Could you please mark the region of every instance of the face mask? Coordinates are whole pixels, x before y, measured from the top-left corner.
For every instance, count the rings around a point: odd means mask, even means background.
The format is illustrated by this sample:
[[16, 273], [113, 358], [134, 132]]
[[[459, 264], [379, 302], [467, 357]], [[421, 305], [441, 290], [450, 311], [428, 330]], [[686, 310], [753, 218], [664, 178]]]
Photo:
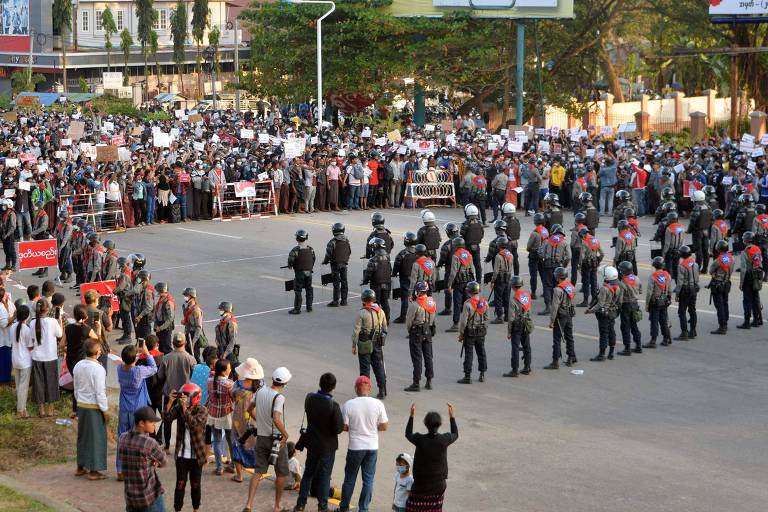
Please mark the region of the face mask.
[[397, 467], [396, 465], [396, 469], [399, 474], [403, 474], [407, 472], [408, 471], [408, 467], [406, 466], [402, 466], [398, 465]]
[[219, 311], [220, 316], [223, 317], [225, 316], [226, 312], [224, 311]]

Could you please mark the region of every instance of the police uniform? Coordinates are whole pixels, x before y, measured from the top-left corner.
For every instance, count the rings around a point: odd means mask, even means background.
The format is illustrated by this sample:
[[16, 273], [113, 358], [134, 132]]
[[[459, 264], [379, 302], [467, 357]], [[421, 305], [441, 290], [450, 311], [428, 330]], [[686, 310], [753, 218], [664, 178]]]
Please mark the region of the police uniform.
[[435, 262], [428, 256], [419, 256], [413, 263], [410, 275], [409, 282], [408, 297], [413, 297], [414, 289], [417, 282], [427, 282], [430, 291], [429, 294], [435, 289]]
[[172, 336], [175, 326], [175, 302], [169, 293], [161, 293], [158, 297], [155, 304], [154, 319], [155, 332], [159, 340], [159, 350], [165, 354], [169, 353], [173, 350], [172, 343]]
[[349, 260], [351, 255], [351, 247], [348, 238], [343, 233], [339, 233], [332, 238], [327, 244], [325, 257], [322, 264], [330, 264], [331, 272], [334, 278], [333, 285], [333, 300], [331, 304], [337, 304], [346, 305], [348, 296], [348, 277], [347, 273]]
[[638, 277], [633, 273], [621, 277], [619, 281], [619, 286], [622, 292], [621, 297], [620, 327], [624, 349], [624, 355], [629, 355], [632, 341], [636, 344], [634, 350], [637, 354], [642, 352], [641, 339], [641, 334], [637, 323], [640, 310], [638, 303], [638, 298], [642, 292], [642, 286]]
[[366, 252], [365, 257], [369, 259], [374, 256], [374, 251], [371, 245], [367, 243], [374, 238], [379, 238], [385, 241], [385, 246], [386, 254], [390, 255], [394, 246], [394, 242], [391, 236], [391, 231], [382, 225], [374, 226], [374, 230], [369, 235], [366, 242]]
[[743, 294], [744, 323], [741, 327], [751, 326], [756, 327], [762, 325], [761, 301], [760, 300], [759, 292], [762, 287], [762, 255], [758, 246], [750, 243], [745, 248], [741, 255], [739, 279], [739, 284]]
[[105, 253], [104, 247], [97, 241], [92, 245], [90, 246], [90, 250], [88, 254], [88, 259], [86, 267], [87, 278], [88, 282], [95, 282], [101, 280], [101, 270]]
[[393, 267], [393, 277], [399, 277], [399, 283], [401, 292], [400, 299], [401, 307], [399, 317], [393, 322], [398, 323], [403, 323], [408, 306], [409, 292], [411, 285], [410, 279], [413, 266], [418, 257], [414, 246], [410, 245], [401, 250], [397, 255]]
[[570, 365], [577, 362], [575, 352], [573, 332], [572, 319], [575, 314], [573, 303], [576, 291], [574, 285], [568, 281], [562, 281], [553, 289], [552, 301], [550, 311], [550, 324], [553, 328], [552, 367], [557, 368], [557, 364], [562, 355], [561, 350], [561, 343], [564, 338], [566, 345], [566, 354], [568, 358], [566, 365]]
[[[450, 267], [452, 255], [452, 240], [449, 239], [444, 242], [440, 248], [440, 256], [437, 265], [438, 268], [445, 268], [447, 273], [450, 271]], [[440, 312], [440, 315], [444, 315], [446, 316], [452, 314], [452, 293], [447, 285], [445, 286], [444, 295], [445, 305], [443, 311]]]
[[294, 269], [294, 312], [300, 312], [302, 301], [302, 290], [306, 290], [306, 311], [312, 311], [313, 299], [312, 274], [316, 257], [313, 248], [307, 245], [303, 242], [299, 242], [290, 252], [288, 256], [288, 268]]
[[671, 344], [671, 336], [668, 318], [668, 308], [671, 302], [671, 284], [672, 278], [670, 274], [665, 270], [660, 269], [653, 272], [650, 277], [646, 294], [646, 310], [649, 314], [651, 339], [649, 344], [645, 345], [646, 348], [655, 348], [660, 329], [663, 337], [662, 345], [667, 345]]
[[[185, 302], [182, 307], [183, 315], [182, 323], [185, 327], [186, 347], [187, 352], [193, 355], [198, 362], [200, 362], [200, 338], [203, 333], [202, 318], [202, 310], [195, 299], [195, 303]], [[199, 318], [197, 314], [199, 312]]]
[[748, 206], [744, 206], [739, 209], [734, 221], [732, 231], [735, 240], [734, 247], [735, 252], [741, 252], [736, 249], [740, 249], [744, 246], [741, 241], [741, 236], [746, 232], [752, 229], [754, 220], [756, 216], [755, 209], [750, 205]]
[[[70, 270], [75, 273], [76, 286], [85, 282], [85, 273], [82, 259], [84, 246], [83, 247], [84, 234], [80, 229], [75, 230], [69, 223], [69, 238], [66, 245], [63, 249], [59, 238], [67, 235], [63, 230], [66, 230], [67, 223], [59, 222], [56, 228], [56, 236], [59, 249], [59, 270], [63, 273], [62, 263], [69, 266]], [[68, 261], [64, 259], [68, 257]]]
[[710, 229], [710, 252], [714, 258], [715, 256], [715, 246], [719, 240], [729, 240], [730, 223], [724, 219], [713, 220], [712, 226]]
[[510, 298], [510, 282], [512, 275], [512, 267], [513, 257], [511, 252], [507, 249], [503, 247], [496, 255], [494, 259], [492, 280], [493, 284], [493, 292], [495, 299], [495, 314], [497, 321], [503, 318], [506, 322], [509, 316]]
[[622, 291], [618, 283], [604, 282], [598, 293], [597, 301], [589, 308], [587, 309], [586, 313], [594, 313], [598, 322], [599, 340], [599, 355], [591, 360], [596, 361], [602, 361], [605, 357], [606, 348], [609, 348], [608, 359], [613, 359], [616, 341], [615, 328], [615, 319], [619, 316], [622, 299]]
[[692, 243], [691, 248], [695, 256], [696, 262], [700, 268], [707, 269], [709, 262], [709, 250], [710, 242], [709, 238], [713, 220], [712, 211], [705, 202], [697, 202], [691, 213], [688, 229], [688, 233], [692, 234]]
[[579, 233], [581, 229], [586, 227], [586, 224], [576, 223], [571, 230], [570, 237], [570, 248], [572, 257], [571, 262], [571, 280], [572, 284], [576, 285], [580, 267], [581, 260], [580, 257], [580, 252], [582, 241]]
[[503, 215], [503, 220], [507, 223], [506, 234], [509, 241], [507, 248], [513, 255], [513, 275], [519, 275], [520, 272], [518, 250], [518, 242], [520, 238], [521, 228], [519, 220], [512, 214]]
[[514, 376], [518, 373], [520, 358], [520, 350], [522, 347], [523, 355], [523, 374], [527, 374], [531, 372], [531, 359], [532, 355], [531, 351], [529, 327], [533, 325], [530, 316], [530, 311], [532, 303], [531, 293], [521, 288], [516, 290], [510, 301], [508, 329], [508, 337], [511, 342], [511, 365], [512, 371], [510, 376]]
[[470, 379], [473, 365], [473, 349], [477, 354], [481, 382], [484, 380], [484, 374], [487, 370], [487, 360], [485, 348], [485, 338], [487, 330], [488, 312], [489, 307], [486, 299], [478, 294], [466, 300], [463, 305], [459, 321], [459, 339], [463, 344], [463, 352], [464, 356], [463, 369], [465, 376], [464, 380]]
[[432, 346], [432, 338], [435, 332], [435, 317], [437, 309], [437, 305], [433, 298], [426, 295], [421, 295], [409, 303], [405, 324], [409, 339], [409, 345], [413, 368], [413, 383], [410, 390], [418, 391], [422, 370], [422, 361], [424, 368], [424, 374], [426, 378], [426, 388], [431, 390], [431, 381], [434, 376]]
[[545, 217], [545, 227], [551, 231], [553, 225], [558, 224], [563, 225], [563, 214], [560, 208], [555, 206], [551, 206], [546, 208], [543, 212]]
[[460, 247], [454, 253], [451, 260], [451, 267], [449, 276], [447, 282], [447, 286], [452, 289], [453, 297], [453, 323], [456, 327], [460, 319], [461, 312], [464, 302], [467, 298], [465, 288], [466, 284], [475, 279], [472, 268], [473, 257], [467, 249]]
[[476, 218], [470, 218], [463, 223], [460, 231], [460, 235], [465, 241], [467, 250], [471, 253], [473, 260], [475, 271], [475, 276], [482, 276], [482, 263], [480, 249], [480, 244], [484, 235], [484, 228], [480, 221]]
[[675, 290], [679, 304], [678, 307], [678, 314], [682, 333], [679, 339], [695, 338], [697, 322], [696, 303], [697, 296], [699, 289], [699, 267], [694, 256], [690, 256], [680, 260], [677, 271], [677, 278]]
[[[30, 235], [33, 240], [44, 240], [50, 238], [48, 233], [49, 225], [49, 218], [45, 210], [41, 208], [37, 208], [34, 213], [33, 222], [33, 228]], [[48, 271], [48, 267], [43, 267], [32, 275], [37, 275], [42, 277], [47, 276]]]
[[725, 334], [729, 317], [729, 311], [728, 298], [731, 287], [731, 277], [733, 272], [734, 256], [729, 251], [715, 256], [710, 264], [709, 271], [711, 278], [709, 286], [712, 301], [716, 309], [719, 328], [717, 332], [713, 332], [713, 334]]
[[599, 224], [600, 215], [598, 210], [593, 206], [592, 202], [590, 202], [583, 208], [583, 212], [586, 217], [585, 223], [589, 229], [592, 234], [595, 234]]
[[215, 338], [217, 346], [217, 354], [219, 358], [225, 358], [235, 363], [235, 356], [233, 352], [235, 348], [238, 329], [237, 321], [232, 315], [224, 314], [215, 326]]
[[581, 272], [582, 283], [583, 301], [582, 306], [588, 305], [590, 300], [594, 301], [598, 300], [597, 269], [604, 257], [599, 240], [591, 234], [588, 234], [581, 239], [581, 245], [579, 249], [579, 264]]
[[679, 256], [679, 249], [684, 243], [683, 239], [685, 231], [681, 223], [674, 222], [666, 226], [664, 233], [664, 242], [662, 250], [662, 255], [665, 261], [665, 268], [671, 275], [677, 281], [677, 271]]
[[540, 265], [539, 262], [539, 251], [544, 242], [549, 238], [549, 231], [542, 225], [539, 226], [536, 226], [529, 236], [526, 249], [528, 253], [528, 266], [531, 285], [532, 298], [536, 298], [537, 280]]
[[418, 243], [426, 246], [427, 250], [427, 255], [435, 261], [437, 258], [437, 251], [440, 247], [441, 237], [440, 229], [434, 225], [426, 225], [419, 228], [417, 232], [417, 237]]
[[118, 255], [115, 250], [106, 250], [103, 255], [101, 268], [100, 272], [102, 280], [115, 280], [120, 272], [117, 263]]
[[154, 319], [154, 311], [155, 303], [154, 290], [150, 284], [141, 282], [137, 290], [135, 286], [133, 297], [133, 309], [136, 337], [146, 339], [152, 332], [152, 327]]
[[369, 377], [372, 368], [381, 396], [386, 395], [386, 372], [383, 352], [383, 348], [387, 334], [387, 319], [382, 309], [377, 303], [365, 303], [359, 311], [355, 321], [352, 337], [352, 342], [358, 357], [360, 374]]
[[560, 234], [551, 234], [546, 241], [542, 242], [538, 252], [539, 256], [543, 289], [544, 300], [547, 308], [549, 308], [552, 300], [553, 289], [555, 285], [553, 272], [556, 267], [567, 267], [570, 260], [570, 253], [567, 242], [564, 235]]
[[637, 274], [636, 252], [637, 246], [637, 236], [633, 229], [630, 227], [619, 232], [615, 242], [614, 265], [618, 268], [619, 264], [624, 261], [627, 261], [631, 263], [633, 268], [633, 273]]
[[114, 292], [119, 301], [119, 310], [120, 318], [123, 330], [123, 336], [117, 341], [120, 343], [129, 341], [133, 332], [132, 309], [132, 295], [133, 291], [132, 284], [132, 277], [129, 267], [124, 267], [118, 276]]
[[362, 284], [368, 284], [375, 294], [380, 306], [384, 312], [388, 323], [390, 318], [389, 298], [389, 294], [391, 286], [392, 268], [388, 254], [384, 248], [378, 250], [376, 254], [368, 260], [368, 264], [364, 272]]
[[763, 265], [763, 277], [768, 276], [768, 214], [763, 213], [755, 216], [751, 230], [754, 234], [756, 244], [760, 248]]

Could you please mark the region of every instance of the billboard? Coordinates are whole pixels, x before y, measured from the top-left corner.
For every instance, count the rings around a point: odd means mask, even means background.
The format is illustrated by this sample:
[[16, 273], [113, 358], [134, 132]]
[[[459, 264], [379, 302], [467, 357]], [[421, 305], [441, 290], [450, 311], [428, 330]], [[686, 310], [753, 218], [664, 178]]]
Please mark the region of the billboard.
[[28, 52], [31, 43], [29, 21], [30, 23], [29, 0], [0, 0], [0, 46], [4, 51], [15, 52]]
[[709, 0], [709, 14], [712, 16], [727, 16], [750, 15], [768, 15], [768, 2], [759, 0]]
[[393, 0], [391, 5], [384, 9], [390, 15], [401, 17], [440, 17], [453, 11], [470, 11], [473, 17], [484, 18], [511, 18], [515, 19], [552, 18], [573, 18], [573, 0]]

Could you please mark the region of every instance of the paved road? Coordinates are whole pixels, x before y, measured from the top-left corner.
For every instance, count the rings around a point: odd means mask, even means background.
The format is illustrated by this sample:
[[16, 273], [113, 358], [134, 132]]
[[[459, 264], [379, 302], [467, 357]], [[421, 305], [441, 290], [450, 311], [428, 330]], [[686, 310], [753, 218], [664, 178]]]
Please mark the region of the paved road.
[[[451, 322], [440, 316], [435, 342], [436, 390], [409, 395], [400, 390], [410, 383], [411, 367], [404, 327], [393, 326], [385, 348], [390, 394], [386, 402], [391, 428], [382, 434], [373, 510], [389, 510], [395, 454], [413, 449], [403, 436], [409, 404], [416, 401], [419, 419], [428, 410], [444, 411], [447, 400], [456, 404], [461, 439], [450, 449], [450, 478], [445, 510], [608, 511], [679, 511], [764, 510], [768, 495], [764, 477], [768, 470], [768, 444], [764, 441], [768, 418], [768, 338], [766, 328], [743, 331], [735, 329], [742, 313], [738, 288], [734, 286], [729, 336], [708, 335], [717, 323], [706, 292], [699, 295], [699, 339], [603, 363], [587, 362], [597, 352], [597, 321], [580, 310], [574, 322], [581, 375], [540, 370], [551, 358], [551, 334], [543, 317], [533, 317], [538, 327], [533, 335], [534, 375], [514, 380], [500, 376], [509, 369], [510, 350], [503, 326], [491, 326], [487, 341], [490, 365], [488, 382], [464, 386], [454, 383], [461, 374], [455, 335], [443, 332]], [[340, 378], [336, 398], [342, 402], [351, 396], [358, 363], [350, 351], [350, 330], [358, 306], [359, 280], [364, 262], [358, 259], [370, 228], [368, 212], [299, 215], [260, 220], [154, 226], [112, 236], [121, 254], [138, 251], [146, 255], [155, 281], [167, 281], [178, 300], [184, 287], [195, 286], [209, 321], [214, 321], [219, 300], [232, 300], [239, 319], [242, 357], [256, 356], [268, 372], [278, 366], [289, 366], [295, 377], [286, 390], [289, 431], [296, 435], [301, 419], [300, 405], [306, 392], [314, 390], [320, 373], [331, 370]], [[307, 228], [319, 262], [330, 234], [331, 223], [344, 221], [354, 250], [350, 270], [351, 300], [348, 308], [326, 309], [332, 290], [319, 286], [320, 266], [316, 267], [315, 312], [289, 316], [293, 295], [283, 292], [284, 264], [296, 229]], [[402, 232], [419, 228], [418, 211], [384, 212], [397, 243], [393, 256], [402, 246]], [[638, 261], [644, 283], [650, 271], [650, 219], [645, 218]], [[460, 219], [460, 210], [436, 209], [440, 224]], [[598, 234], [607, 250], [612, 233], [604, 216]], [[339, 454], [333, 480], [340, 483], [343, 477], [343, 451]], [[670, 310], [674, 336], [680, 332], [675, 309]], [[529, 218], [523, 218], [523, 238], [533, 228]], [[648, 321], [642, 320], [644, 342], [648, 336]], [[567, 214], [566, 227], [572, 226], [572, 217]], [[528, 270], [523, 255], [521, 270]], [[544, 307], [540, 298], [534, 310]]]

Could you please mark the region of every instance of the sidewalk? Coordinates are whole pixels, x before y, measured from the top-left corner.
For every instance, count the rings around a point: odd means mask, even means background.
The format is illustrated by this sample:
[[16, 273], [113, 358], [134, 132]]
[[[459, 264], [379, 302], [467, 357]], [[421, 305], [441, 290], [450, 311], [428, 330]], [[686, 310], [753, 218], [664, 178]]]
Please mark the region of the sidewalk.
[[[59, 510], [69, 512], [73, 509], [85, 512], [112, 512], [125, 510], [123, 488], [123, 483], [115, 481], [114, 456], [108, 460], [108, 480], [91, 482], [82, 477], [74, 477], [75, 464], [40, 466], [21, 472], [10, 472], [5, 474], [4, 483], [23, 493], [34, 492], [37, 496], [43, 495], [51, 499], [48, 504], [63, 504]], [[213, 475], [214, 464], [207, 464], [203, 471], [202, 485], [203, 489], [200, 512], [241, 511], [245, 504], [250, 474], [246, 474], [244, 483], [237, 483], [230, 480], [231, 474], [226, 473], [222, 476]], [[253, 512], [272, 512], [274, 501], [274, 486], [271, 480], [265, 480], [260, 484], [253, 507]], [[175, 466], [172, 460], [165, 467], [159, 469], [158, 474], [165, 490], [166, 510], [173, 511], [173, 493], [175, 485]], [[285, 491], [283, 495], [283, 506], [290, 509], [295, 505], [297, 492]], [[184, 506], [184, 510], [192, 510], [189, 484], [187, 484]], [[314, 500], [310, 498], [308, 510], [314, 510], [316, 506]]]

